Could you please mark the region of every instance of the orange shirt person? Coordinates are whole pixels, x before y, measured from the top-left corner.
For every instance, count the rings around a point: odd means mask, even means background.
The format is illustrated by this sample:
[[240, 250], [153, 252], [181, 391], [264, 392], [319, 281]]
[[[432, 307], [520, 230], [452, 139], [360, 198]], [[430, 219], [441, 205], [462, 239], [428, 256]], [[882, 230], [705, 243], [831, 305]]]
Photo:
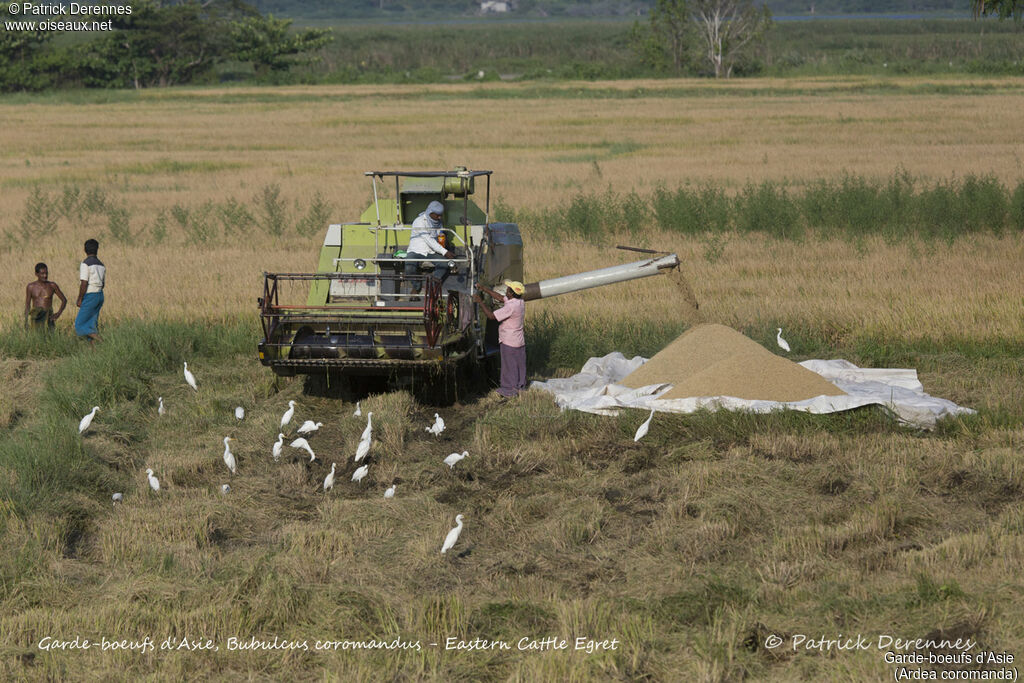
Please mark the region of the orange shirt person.
[[525, 287], [520, 281], [505, 280], [506, 292], [504, 296], [477, 282], [476, 288], [490, 295], [493, 300], [504, 305], [493, 311], [485, 305], [478, 294], [474, 294], [473, 299], [488, 318], [499, 322], [498, 335], [501, 361], [500, 384], [497, 393], [506, 399], [517, 396], [526, 390], [526, 356], [524, 326], [525, 306], [523, 298]]

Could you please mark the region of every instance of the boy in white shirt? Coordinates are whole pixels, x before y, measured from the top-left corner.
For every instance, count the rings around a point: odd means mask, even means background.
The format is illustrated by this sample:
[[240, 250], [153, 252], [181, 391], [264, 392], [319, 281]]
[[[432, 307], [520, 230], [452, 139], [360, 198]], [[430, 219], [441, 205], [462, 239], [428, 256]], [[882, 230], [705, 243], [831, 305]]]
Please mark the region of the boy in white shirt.
[[78, 336], [87, 338], [91, 342], [100, 340], [97, 329], [98, 317], [104, 302], [105, 266], [97, 257], [98, 243], [96, 239], [88, 239], [84, 246], [86, 257], [80, 265], [80, 287], [76, 305], [80, 308], [75, 320], [75, 331]]

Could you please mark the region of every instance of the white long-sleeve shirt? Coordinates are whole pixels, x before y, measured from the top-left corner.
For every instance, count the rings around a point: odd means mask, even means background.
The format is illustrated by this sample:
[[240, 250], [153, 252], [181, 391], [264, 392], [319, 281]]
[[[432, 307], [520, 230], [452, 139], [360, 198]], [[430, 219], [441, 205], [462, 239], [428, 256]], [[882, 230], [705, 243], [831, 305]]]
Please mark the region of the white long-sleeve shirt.
[[440, 221], [435, 221], [424, 211], [413, 220], [409, 246], [407, 252], [428, 255], [434, 252], [443, 256], [448, 250], [438, 242], [437, 238], [441, 233], [443, 225]]

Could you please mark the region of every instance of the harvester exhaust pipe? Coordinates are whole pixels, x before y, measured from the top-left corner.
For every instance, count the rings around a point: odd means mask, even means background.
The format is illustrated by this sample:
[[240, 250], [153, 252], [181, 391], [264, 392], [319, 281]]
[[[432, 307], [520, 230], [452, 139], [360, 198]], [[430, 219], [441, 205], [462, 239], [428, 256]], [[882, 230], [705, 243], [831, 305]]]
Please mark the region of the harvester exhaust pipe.
[[552, 297], [558, 295], [660, 274], [664, 271], [679, 267], [680, 263], [676, 254], [670, 254], [652, 259], [646, 259], [639, 261], [532, 283], [526, 284], [523, 299], [527, 301]]

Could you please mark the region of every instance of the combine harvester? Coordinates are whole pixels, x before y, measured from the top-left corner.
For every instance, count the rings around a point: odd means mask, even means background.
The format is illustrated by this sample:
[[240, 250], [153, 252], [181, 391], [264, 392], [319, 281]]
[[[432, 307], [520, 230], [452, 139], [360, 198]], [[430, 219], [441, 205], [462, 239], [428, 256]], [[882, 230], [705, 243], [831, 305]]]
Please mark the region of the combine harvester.
[[[523, 281], [523, 243], [517, 224], [489, 222], [491, 171], [458, 169], [454, 171], [430, 172], [371, 171], [374, 201], [357, 223], [329, 225], [315, 273], [264, 273], [263, 295], [258, 299], [263, 336], [258, 346], [259, 360], [280, 376], [309, 375], [313, 392], [344, 379], [356, 391], [365, 390], [373, 377], [392, 386], [414, 386], [414, 381], [433, 392], [431, 398], [450, 401], [462, 382], [494, 371], [498, 359], [497, 323], [488, 319], [472, 300], [477, 282], [504, 293], [504, 280]], [[628, 264], [527, 284], [525, 301], [656, 275], [678, 267], [677, 255], [652, 252], [660, 255]], [[443, 201], [445, 246], [453, 255], [442, 278], [434, 277], [434, 259], [422, 259], [414, 275], [405, 274], [412, 221], [433, 201]], [[470, 199], [482, 179], [486, 185], [483, 210]], [[385, 199], [380, 193], [393, 179], [395, 198]]]

